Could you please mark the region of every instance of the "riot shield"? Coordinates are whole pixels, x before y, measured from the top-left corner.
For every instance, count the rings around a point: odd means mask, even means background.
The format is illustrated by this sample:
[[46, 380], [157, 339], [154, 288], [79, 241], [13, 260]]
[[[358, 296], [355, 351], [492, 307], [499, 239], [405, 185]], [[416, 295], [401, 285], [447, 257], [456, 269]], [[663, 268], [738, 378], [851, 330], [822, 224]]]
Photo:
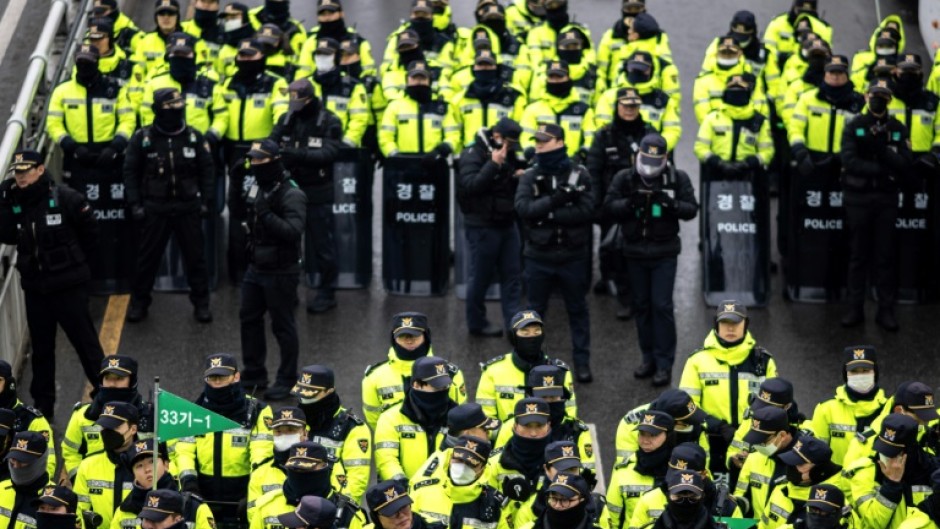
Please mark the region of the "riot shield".
[[342, 148], [333, 166], [334, 184], [334, 236], [336, 243], [338, 274], [337, 287], [346, 289], [365, 288], [370, 284], [372, 275], [372, 216], [373, 212], [372, 193], [374, 170], [371, 154], [364, 149]]
[[936, 270], [940, 263], [936, 259], [936, 251], [931, 243], [933, 231], [937, 229], [932, 222], [930, 207], [935, 200], [933, 193], [932, 184], [938, 178], [936, 170], [916, 163], [909, 174], [910, 183], [905, 192], [899, 193], [898, 216], [896, 221], [898, 285], [898, 302], [903, 303], [921, 303], [936, 300]]
[[441, 160], [432, 168], [423, 163], [423, 155], [396, 155], [387, 159], [384, 168], [383, 197], [383, 280], [386, 291], [392, 294], [424, 296], [445, 294], [449, 272], [449, 203], [450, 169], [446, 160]]
[[703, 291], [706, 304], [716, 307], [722, 300], [735, 299], [749, 306], [763, 306], [768, 302], [770, 289], [769, 256], [770, 241], [769, 202], [765, 173], [748, 171], [746, 178], [726, 179], [716, 171], [712, 173], [707, 167], [701, 166], [701, 216], [703, 259]]
[[820, 159], [812, 153], [818, 171], [806, 177], [794, 169], [790, 182], [790, 188], [786, 191], [790, 198], [789, 226], [781, 227], [788, 232], [790, 251], [784, 258], [785, 294], [789, 300], [805, 302], [836, 302], [845, 295], [849, 250], [844, 221], [843, 194], [840, 181], [840, 163], [834, 156]]
[[[458, 299], [465, 300], [467, 296], [467, 289], [468, 279], [471, 273], [470, 268], [471, 264], [470, 259], [470, 255], [467, 245], [465, 235], [464, 217], [459, 208], [455, 208], [454, 237], [454, 274], [455, 292]], [[485, 299], [491, 301], [500, 299], [500, 293], [499, 278], [495, 276], [493, 282], [488, 286]]]

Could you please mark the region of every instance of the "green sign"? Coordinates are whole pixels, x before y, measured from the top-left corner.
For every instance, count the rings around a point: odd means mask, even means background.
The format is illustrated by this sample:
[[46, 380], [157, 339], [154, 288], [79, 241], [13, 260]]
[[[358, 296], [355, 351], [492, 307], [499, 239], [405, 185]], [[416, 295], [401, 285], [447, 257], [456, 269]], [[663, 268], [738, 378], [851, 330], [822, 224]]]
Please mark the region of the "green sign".
[[157, 398], [158, 402], [157, 433], [158, 441], [165, 441], [181, 437], [201, 435], [207, 433], [222, 431], [242, 427], [238, 423], [171, 393], [160, 390]]
[[742, 518], [720, 517], [719, 521], [727, 525], [728, 529], [749, 529], [757, 526], [757, 519]]

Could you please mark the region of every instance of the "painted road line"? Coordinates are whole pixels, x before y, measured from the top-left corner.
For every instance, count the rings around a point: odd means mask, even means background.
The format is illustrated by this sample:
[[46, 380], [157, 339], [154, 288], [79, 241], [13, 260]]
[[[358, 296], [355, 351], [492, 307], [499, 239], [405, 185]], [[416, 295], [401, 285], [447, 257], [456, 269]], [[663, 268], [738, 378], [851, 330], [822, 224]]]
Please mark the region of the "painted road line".
[[[117, 354], [123, 329], [130, 296], [129, 294], [123, 294], [110, 296], [99, 334], [99, 340], [101, 344], [105, 355], [110, 356]], [[90, 400], [90, 393], [93, 388], [91, 384], [86, 382], [82, 398], [82, 402], [86, 402]]]
[[4, 12], [2, 19], [0, 19], [0, 58], [5, 56], [13, 36], [17, 33], [16, 29], [19, 24], [22, 14], [27, 4], [27, 0], [11, 0]]
[[596, 427], [594, 423], [587, 423], [588, 430], [591, 436], [592, 443], [595, 461], [595, 476], [597, 480], [597, 485], [594, 491], [606, 495], [606, 483], [604, 473], [604, 467], [602, 462], [600, 446], [597, 435]]

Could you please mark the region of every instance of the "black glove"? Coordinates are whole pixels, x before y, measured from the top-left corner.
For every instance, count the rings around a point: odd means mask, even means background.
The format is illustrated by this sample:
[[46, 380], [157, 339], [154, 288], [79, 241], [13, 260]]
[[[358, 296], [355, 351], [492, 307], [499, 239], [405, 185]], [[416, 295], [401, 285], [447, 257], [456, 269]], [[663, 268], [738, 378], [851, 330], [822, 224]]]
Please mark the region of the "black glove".
[[583, 469], [581, 472], [582, 477], [584, 478], [587, 483], [589, 490], [593, 491], [597, 484], [597, 479], [594, 471], [589, 469]]
[[536, 152], [534, 147], [526, 147], [523, 152], [523, 158], [526, 164], [531, 164], [535, 157]]
[[532, 487], [526, 479], [521, 477], [516, 477], [514, 478], [509, 478], [504, 480], [502, 486], [502, 494], [512, 500], [521, 501], [525, 501], [532, 495]]
[[189, 476], [184, 478], [180, 480], [180, 486], [181, 492], [186, 492], [198, 495], [200, 494], [200, 492], [197, 479], [193, 476]]
[[212, 131], [208, 131], [205, 135], [205, 140], [209, 143], [210, 149], [213, 153], [217, 152], [220, 140], [216, 133]]
[[122, 136], [115, 136], [110, 143], [109, 146], [112, 149], [118, 154], [122, 154], [128, 145], [128, 141]]
[[283, 163], [293, 165], [299, 164], [303, 162], [304, 150], [302, 149], [290, 147], [291, 148], [285, 148], [280, 151], [281, 156]]
[[721, 160], [718, 156], [713, 154], [706, 159], [705, 162], [706, 167], [712, 170], [720, 170]]
[[705, 431], [710, 435], [714, 435], [722, 437], [726, 442], [730, 443], [733, 439], [736, 429], [724, 420], [722, 420], [710, 415], [705, 418]]
[[70, 136], [66, 136], [61, 140], [60, 145], [66, 158], [73, 157], [78, 146], [76, 141]]
[[735, 428], [726, 422], [722, 421], [722, 423], [719, 427], [719, 435], [723, 438], [725, 442], [729, 444], [733, 441], [736, 430]]
[[113, 167], [117, 158], [118, 154], [116, 150], [109, 146], [104, 148], [98, 156], [96, 163], [99, 166], [103, 168], [109, 168]]
[[146, 216], [146, 212], [144, 207], [140, 204], [136, 204], [131, 206], [131, 215], [134, 221], [142, 221]]
[[443, 143], [435, 147], [432, 152], [434, 152], [437, 156], [441, 158], [445, 158], [452, 153], [452, 149], [449, 144]]
[[720, 165], [723, 176], [729, 179], [736, 179], [743, 178], [747, 172], [747, 166], [742, 162], [728, 162], [722, 161]]
[[569, 203], [575, 200], [580, 192], [575, 188], [567, 184], [560, 184], [550, 198], [552, 207], [558, 207]]
[[744, 162], [750, 170], [755, 172], [760, 170], [762, 166], [760, 159], [754, 155], [750, 155], [745, 158]]
[[676, 199], [672, 196], [663, 191], [658, 191], [655, 195], [655, 199], [663, 208], [670, 209], [674, 209], [677, 207], [677, 203]]
[[74, 156], [75, 160], [81, 163], [85, 164], [89, 164], [93, 163], [97, 161], [98, 156], [91, 151], [87, 146], [83, 145], [79, 145], [74, 151]]

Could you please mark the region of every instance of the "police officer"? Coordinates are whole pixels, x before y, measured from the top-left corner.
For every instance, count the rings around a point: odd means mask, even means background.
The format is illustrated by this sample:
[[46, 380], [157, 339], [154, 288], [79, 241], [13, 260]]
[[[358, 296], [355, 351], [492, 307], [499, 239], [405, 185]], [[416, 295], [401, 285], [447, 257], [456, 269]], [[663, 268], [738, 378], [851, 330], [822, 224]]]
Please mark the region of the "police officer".
[[211, 200], [214, 195], [214, 167], [209, 144], [202, 134], [187, 124], [185, 116], [185, 100], [178, 89], [162, 88], [154, 93], [152, 106], [155, 118], [152, 125], [138, 130], [130, 141], [124, 164], [125, 194], [133, 217], [139, 224], [141, 237], [132, 296], [126, 319], [130, 322], [138, 322], [147, 317], [155, 275], [171, 235], [176, 237], [183, 255], [195, 320], [202, 323], [210, 323], [208, 272], [200, 217], [206, 217], [212, 208]]
[[[0, 408], [0, 461], [3, 461], [12, 446], [12, 440], [15, 434], [14, 427], [17, 419], [16, 415], [12, 410], [5, 408]], [[10, 474], [8, 465], [0, 465], [0, 481], [8, 479]]]
[[314, 70], [315, 64], [314, 52], [319, 46], [320, 39], [329, 38], [341, 43], [348, 41], [352, 43], [356, 54], [360, 56], [363, 70], [374, 70], [375, 66], [371, 45], [357, 30], [354, 25], [350, 25], [346, 23], [344, 11], [340, 0], [317, 0], [317, 20], [318, 24], [310, 29], [308, 37], [298, 55], [297, 64], [300, 72], [308, 73]]
[[672, 417], [675, 423], [673, 429], [675, 433], [675, 444], [694, 443], [708, 451], [709, 445], [708, 438], [704, 426], [707, 414], [698, 407], [688, 393], [682, 390], [670, 388], [664, 391], [652, 402], [636, 407], [625, 415], [618, 425], [615, 438], [616, 456], [615, 465], [624, 464], [635, 454], [638, 448], [639, 432], [638, 427], [642, 422], [645, 412], [649, 410], [663, 411]]
[[[638, 49], [637, 39], [630, 39], [632, 28], [636, 22], [639, 15], [646, 12], [645, 0], [622, 0], [621, 13], [616, 22], [602, 36], [598, 46], [598, 70], [601, 86], [608, 88], [616, 87], [616, 81], [623, 59]], [[672, 57], [667, 34], [660, 30], [651, 43], [642, 43], [649, 52], [664, 59]], [[649, 20], [644, 16], [640, 17], [641, 27]]]
[[672, 300], [678, 255], [681, 250], [679, 235], [679, 220], [692, 220], [699, 210], [688, 174], [668, 164], [666, 140], [656, 132], [642, 137], [633, 167], [619, 172], [614, 176], [605, 198], [604, 216], [620, 222], [623, 241], [623, 256], [626, 260], [642, 358], [642, 364], [633, 372], [636, 378], [652, 377], [653, 386], [669, 385], [675, 354], [676, 334]]
[[[403, 401], [414, 363], [417, 359], [434, 354], [431, 339], [431, 332], [426, 314], [416, 312], [403, 312], [393, 315], [390, 336], [391, 344], [387, 353], [387, 359], [367, 367], [362, 382], [362, 401], [365, 420], [373, 431], [382, 412]], [[450, 392], [450, 398], [460, 405], [467, 400], [466, 389], [463, 372], [454, 364], [448, 364], [447, 369], [453, 381]]]
[[[745, 410], [748, 406], [751, 394], [755, 393], [765, 378], [777, 376], [777, 368], [775, 360], [764, 348], [756, 345], [756, 341], [750, 333], [746, 307], [732, 299], [720, 303], [713, 328], [709, 333], [702, 349], [692, 353], [684, 365], [679, 387], [691, 396], [696, 405], [713, 418], [709, 423], [712, 469], [723, 469], [728, 445], [733, 437], [734, 429], [743, 422]], [[718, 384], [709, 383], [713, 380], [718, 380]]]
[[621, 72], [611, 87], [605, 90], [599, 89], [599, 95], [595, 109], [595, 123], [598, 128], [612, 121], [614, 116], [618, 90], [622, 88], [635, 88], [642, 101], [640, 110], [645, 119], [662, 133], [671, 147], [677, 145], [682, 132], [680, 118], [681, 94], [678, 71], [673, 64], [659, 56], [641, 50], [628, 55], [621, 63]]
[[138, 428], [139, 418], [137, 408], [128, 402], [113, 401], [105, 404], [96, 422], [100, 427], [104, 450], [90, 455], [83, 460], [78, 467], [74, 480], [74, 491], [78, 497], [79, 507], [82, 511], [93, 511], [102, 517], [101, 527], [110, 527], [112, 517], [122, 502], [130, 493], [133, 487], [134, 475], [127, 462], [138, 439]]
[[847, 452], [854, 435], [863, 432], [881, 412], [887, 400], [884, 390], [878, 386], [879, 371], [875, 347], [869, 345], [847, 346], [843, 352], [842, 385], [838, 386], [833, 397], [817, 404], [812, 415], [811, 427], [815, 435], [829, 444], [833, 452], [832, 461], [843, 466], [853, 461], [844, 461]]
[[119, 6], [117, 0], [94, 0], [92, 11], [92, 16], [96, 18], [102, 18], [107, 19], [112, 23], [115, 39], [115, 44], [121, 48], [129, 52], [133, 49], [132, 45], [133, 39], [140, 31], [131, 18], [121, 11]]
[[887, 331], [897, 331], [899, 327], [894, 312], [897, 293], [895, 230], [898, 191], [906, 182], [911, 163], [909, 132], [903, 124], [889, 115], [888, 106], [892, 99], [892, 91], [886, 81], [878, 80], [870, 85], [866, 93], [867, 111], [846, 123], [842, 135], [842, 158], [845, 213], [851, 248], [848, 275], [848, 310], [840, 323], [847, 328], [864, 322], [864, 307], [866, 279], [871, 274], [879, 305], [874, 321]]
[[[466, 320], [470, 335], [502, 337], [503, 329], [511, 329], [511, 317], [518, 312], [521, 296], [521, 265], [519, 258], [521, 247], [518, 229], [516, 225], [513, 204], [519, 177], [524, 171], [518, 155], [521, 130], [517, 122], [504, 116], [490, 128], [479, 129], [475, 139], [460, 155], [457, 200], [464, 216], [465, 234], [470, 263], [467, 283]], [[494, 324], [486, 320], [485, 294], [495, 275], [499, 278], [502, 324]]]
[[[743, 414], [743, 418], [750, 418], [758, 410], [764, 407], [771, 406], [781, 408], [787, 412], [789, 422], [792, 427], [800, 430], [800, 435], [813, 435], [812, 429], [806, 420], [806, 416], [799, 411], [798, 405], [794, 399], [794, 388], [792, 383], [781, 377], [765, 378], [758, 390], [754, 395], [750, 404]], [[737, 428], [728, 453], [728, 466], [732, 480], [737, 477], [737, 472], [743, 464], [752, 448], [744, 439], [750, 431], [750, 423], [745, 421]]]
[[495, 524], [499, 522], [502, 509], [503, 496], [486, 482], [485, 474], [492, 446], [486, 439], [470, 436], [461, 436], [445, 463], [446, 475], [436, 479], [426, 479], [417, 474], [411, 487], [414, 503], [412, 508], [420, 515], [427, 519], [446, 523], [450, 528], [459, 529], [469, 527], [476, 527], [480, 524]]
[[[537, 65], [549, 61], [553, 61], [558, 59], [556, 47], [558, 36], [570, 30], [578, 30], [585, 36], [587, 41], [591, 41], [590, 31], [586, 26], [572, 21], [569, 13], [567, 0], [549, 0], [543, 2], [545, 14], [543, 20], [529, 31], [526, 37], [526, 44], [532, 65]], [[594, 49], [589, 50], [591, 64], [595, 61], [595, 54]]]
[[[155, 30], [141, 34], [134, 40], [132, 60], [142, 69], [141, 74], [145, 80], [153, 76], [165, 63], [165, 58], [167, 43], [171, 34], [183, 31], [180, 23], [181, 19], [179, 14], [180, 6], [178, 0], [154, 0], [154, 14]], [[194, 46], [197, 58], [197, 63], [203, 63], [207, 60], [205, 44], [197, 40]]]
[[850, 482], [852, 498], [856, 498], [856, 509], [864, 526], [897, 529], [906, 519], [910, 509], [924, 501], [932, 491], [931, 475], [938, 469], [937, 460], [922, 449], [917, 441], [918, 423], [914, 418], [893, 412], [885, 418], [873, 444], [873, 450], [862, 457], [846, 465], [844, 475]]
[[35, 528], [40, 529], [72, 529], [81, 525], [76, 515], [77, 505], [77, 496], [68, 486], [59, 485], [54, 487], [49, 485], [44, 488], [41, 496], [33, 501], [37, 510], [35, 517]]
[[520, 121], [523, 131], [520, 141], [525, 150], [527, 161], [539, 151], [537, 139], [535, 148], [531, 145], [541, 125], [548, 123], [562, 130], [562, 134], [553, 133], [556, 139], [563, 142], [567, 156], [585, 158], [588, 147], [592, 141], [594, 133], [594, 111], [590, 104], [582, 100], [578, 93], [574, 91], [568, 63], [562, 59], [545, 62], [546, 80], [544, 96], [528, 104]]
[[704, 492], [704, 479], [700, 472], [680, 470], [671, 470], [667, 476], [666, 485], [668, 492], [668, 500], [662, 515], [652, 524], [651, 529], [715, 529], [721, 526], [710, 514], [706, 507], [706, 498]]
[[646, 492], [660, 486], [665, 481], [671, 454], [675, 445], [676, 437], [673, 429], [676, 421], [667, 413], [654, 410], [644, 411], [640, 424], [636, 426], [638, 432], [638, 444], [639, 448], [629, 460], [614, 467], [607, 498], [611, 527], [624, 527], [625, 523], [631, 520], [639, 498]]
[[179, 438], [175, 446], [176, 462], [182, 491], [196, 493], [211, 503], [216, 520], [226, 523], [239, 521], [236, 505], [245, 497], [251, 469], [273, 453], [273, 440], [268, 423], [273, 421], [270, 407], [245, 393], [235, 358], [230, 354], [220, 353], [206, 356], [204, 375], [205, 385], [202, 393], [194, 402], [237, 423], [240, 427], [229, 430]]
[[[182, 22], [181, 30], [199, 39], [205, 44], [207, 53], [205, 58], [210, 68], [215, 68], [222, 45], [223, 39], [223, 28], [219, 20], [220, 0], [194, 0], [192, 14], [193, 18]], [[214, 71], [221, 76], [222, 72]]]
[[315, 61], [315, 69], [307, 79], [312, 83], [317, 96], [325, 107], [340, 120], [343, 144], [350, 147], [360, 147], [370, 122], [370, 110], [369, 93], [365, 84], [360, 81], [359, 77], [347, 74], [340, 67], [341, 44], [332, 38], [322, 37], [313, 53]]
[[299, 400], [299, 409], [303, 412], [309, 431], [308, 438], [327, 447], [333, 469], [334, 487], [353, 498], [361, 498], [368, 485], [371, 466], [371, 432], [362, 420], [348, 409], [342, 406], [340, 397], [336, 392], [334, 372], [329, 368], [321, 365], [311, 365], [303, 367], [290, 393]]
[[787, 411], [770, 405], [756, 410], [751, 416], [751, 426], [743, 441], [754, 449], [746, 458], [735, 486], [735, 496], [747, 499], [750, 508], [743, 514], [757, 518], [767, 517], [770, 508], [768, 501], [776, 486], [784, 481], [787, 465], [780, 460], [780, 455], [794, 448], [798, 441], [798, 430], [790, 424]]
[[[333, 206], [334, 199], [333, 180], [333, 163], [338, 154], [343, 134], [342, 125], [336, 115], [325, 108], [314, 92], [314, 86], [309, 79], [300, 79], [289, 84], [290, 101], [288, 112], [279, 117], [277, 123], [271, 133], [271, 139], [279, 144], [281, 162], [290, 174], [292, 181], [306, 194], [305, 266], [312, 288], [314, 275], [319, 274], [319, 289], [315, 297], [309, 296], [306, 310], [310, 313], [321, 313], [336, 307], [334, 291], [338, 270], [336, 259], [336, 243], [334, 237]], [[271, 398], [284, 399], [287, 395]]]
[[302, 529], [330, 529], [335, 526], [337, 514], [336, 506], [331, 501], [315, 496], [303, 496], [295, 510], [278, 515], [277, 519], [281, 526]]
[[591, 227], [594, 216], [594, 200], [590, 177], [585, 167], [571, 163], [565, 143], [566, 130], [553, 122], [540, 124], [533, 137], [536, 141], [536, 165], [521, 176], [515, 199], [516, 211], [525, 226], [526, 241], [524, 251], [527, 291], [531, 308], [541, 314], [545, 314], [551, 292], [556, 285], [561, 288], [571, 327], [575, 379], [582, 383], [590, 383], [593, 379], [590, 367], [590, 318], [585, 297], [589, 286]]
[[[757, 33], [757, 26], [755, 14], [748, 10], [739, 10], [733, 15], [729, 25], [729, 32], [724, 36], [731, 36], [737, 41], [743, 53], [743, 58], [747, 61], [756, 77], [763, 80], [766, 87], [778, 82], [781, 66], [776, 62], [777, 57], [771, 53]], [[722, 37], [717, 37], [706, 50], [702, 65], [702, 71], [710, 70], [716, 58], [717, 49]]]
[[408, 488], [396, 480], [384, 480], [370, 486], [366, 494], [366, 501], [372, 523], [368, 525], [366, 529], [442, 529], [446, 526], [439, 522], [427, 520], [422, 516], [412, 511], [411, 507], [414, 502], [408, 494]]
[[390, 102], [383, 115], [381, 127], [378, 132], [379, 145], [384, 156], [389, 157], [399, 154], [424, 154], [424, 165], [429, 168], [460, 148], [460, 129], [455, 115], [456, 111], [446, 100], [434, 94], [431, 85], [431, 73], [425, 61], [414, 61], [408, 65], [407, 85], [404, 90], [405, 96]]
[[[593, 489], [596, 484], [595, 472], [584, 469], [581, 457], [582, 453], [578, 449], [577, 444], [571, 441], [553, 441], [545, 447], [543, 471], [536, 484], [537, 490], [512, 513], [508, 513], [504, 518], [506, 525], [513, 527], [521, 527], [537, 519], [543, 515], [548, 507], [549, 488], [555, 476], [560, 473], [579, 474], [584, 478], [589, 489]], [[607, 518], [605, 512], [602, 520]]]
[[4, 523], [8, 529], [26, 529], [35, 527], [35, 517], [38, 507], [35, 503], [47, 486], [51, 486], [50, 477], [46, 470], [46, 459], [49, 455], [47, 442], [44, 436], [37, 432], [26, 431], [17, 433], [13, 439], [13, 444], [5, 458], [4, 463], [9, 466], [10, 477], [0, 482], [0, 523]]
[[183, 495], [171, 488], [160, 488], [146, 493], [145, 502], [138, 516], [141, 529], [211, 529], [216, 526], [207, 505], [203, 503], [196, 497]]
[[506, 24], [508, 30], [522, 40], [525, 40], [529, 31], [534, 27], [540, 24], [545, 14], [545, 9], [542, 0], [515, 0], [506, 7]]
[[791, 9], [774, 17], [768, 24], [764, 33], [763, 40], [768, 49], [772, 54], [776, 54], [777, 63], [782, 68], [789, 57], [799, 52], [798, 33], [796, 29], [797, 19], [802, 18], [808, 21], [813, 33], [817, 34], [827, 42], [832, 42], [832, 27], [818, 15], [818, 0], [793, 0]]
[[528, 524], [524, 525], [522, 529], [548, 529], [552, 527], [571, 527], [598, 528], [602, 527], [602, 517], [603, 503], [595, 499], [591, 492], [591, 488], [587, 481], [581, 475], [559, 472], [554, 477], [548, 489], [547, 507], [540, 517]]
[[395, 44], [392, 57], [390, 62], [383, 61], [380, 72], [383, 95], [389, 101], [401, 98], [408, 83], [409, 65], [413, 62], [420, 62], [425, 64], [428, 71], [429, 83], [433, 90], [442, 90], [449, 81], [449, 71], [436, 55], [423, 49], [422, 44], [416, 31], [410, 28], [390, 37], [390, 41], [393, 37]]
[[[726, 36], [721, 38], [717, 47], [716, 59], [714, 64], [710, 70], [700, 73], [693, 86], [693, 97], [694, 109], [697, 122], [701, 124], [710, 111], [717, 110], [722, 100], [723, 91], [731, 77], [747, 74], [753, 75], [749, 66], [744, 59], [739, 45], [733, 37]], [[753, 92], [759, 93], [755, 83], [748, 87]]]
[[[279, 490], [282, 486], [286, 475], [284, 465], [289, 457], [290, 447], [300, 442], [308, 440], [308, 432], [306, 422], [306, 415], [299, 407], [281, 407], [274, 412], [270, 427], [273, 439], [273, 453], [269, 455], [259, 463], [253, 464], [247, 490], [247, 511], [250, 518], [257, 500], [264, 494], [273, 490]], [[336, 472], [335, 467], [331, 481], [335, 489], [339, 489]]]
[[480, 141], [478, 135], [483, 130], [491, 129], [502, 119], [507, 118], [517, 121], [522, 118], [527, 99], [508, 76], [506, 67], [498, 64], [496, 54], [490, 49], [481, 49], [476, 52], [470, 71], [471, 78], [465, 89], [451, 87], [461, 126], [461, 137], [463, 145], [470, 146]]
[[[573, 92], [584, 102], [593, 105], [597, 94], [598, 84], [594, 54], [588, 37], [580, 29], [570, 28], [558, 34], [555, 44], [555, 54], [559, 59], [567, 62]], [[546, 69], [539, 69], [533, 77], [528, 94], [530, 99], [534, 101], [543, 97], [546, 90]]]
[[122, 85], [128, 85], [129, 92], [139, 89], [139, 84], [131, 77], [134, 71], [134, 65], [129, 59], [125, 50], [115, 44], [114, 27], [110, 19], [104, 18], [93, 18], [89, 21], [86, 36], [87, 42], [99, 50], [99, 61], [98, 66], [101, 73], [117, 80]]
[[822, 483], [828, 483], [839, 489], [849, 490], [848, 483], [843, 480], [841, 473], [842, 467], [831, 460], [832, 452], [826, 442], [809, 435], [800, 435], [791, 450], [780, 454], [779, 459], [785, 466], [786, 483], [776, 486], [769, 497], [762, 526], [773, 529], [805, 517], [805, 508], [812, 487]]
[[931, 475], [930, 481], [931, 481], [932, 494], [925, 500], [918, 504], [916, 509], [909, 509], [907, 518], [900, 526], [901, 529], [933, 529], [937, 527], [940, 522], [940, 497], [937, 493], [940, 489], [940, 470], [935, 470]]
[[86, 259], [92, 255], [97, 244], [98, 227], [90, 207], [82, 195], [70, 188], [57, 185], [46, 171], [40, 153], [32, 150], [20, 150], [15, 153], [11, 165], [14, 177], [0, 183], [0, 243], [16, 245], [18, 250], [16, 267], [20, 272], [32, 349], [33, 377], [30, 393], [37, 408], [47, 417], [54, 416], [55, 388], [49, 381], [55, 379], [55, 338], [57, 326], [61, 325], [78, 356], [87, 379], [94, 382], [97, 378], [97, 367], [104, 355], [88, 307], [88, 282], [91, 275]]
[[258, 31], [264, 24], [272, 24], [278, 27], [283, 33], [283, 38], [289, 45], [290, 55], [294, 55], [301, 49], [307, 37], [306, 31], [301, 21], [291, 16], [289, 0], [264, 0], [264, 4], [249, 11], [249, 17], [254, 28]]
[[902, 20], [898, 15], [892, 14], [885, 17], [874, 30], [869, 40], [869, 47], [859, 51], [852, 57], [852, 70], [851, 77], [856, 86], [861, 87], [867, 85], [873, 74], [873, 68], [877, 63], [879, 59], [895, 59], [905, 52], [905, 34]]
[[[846, 504], [846, 494], [838, 487], [828, 483], [824, 483], [812, 486], [801, 514], [794, 523], [782, 526], [786, 529], [840, 529], [845, 528], [849, 529], [861, 526], [861, 522], [855, 513]], [[915, 525], [909, 529], [921, 526]]]
[[[0, 360], [0, 408], [13, 413], [14, 417], [8, 424], [10, 430], [7, 435], [11, 436], [18, 431], [37, 431], [46, 437], [49, 448], [54, 452], [54, 446], [53, 431], [47, 418], [37, 409], [27, 405], [18, 399], [16, 380], [13, 374], [12, 366], [4, 360]], [[49, 475], [53, 476], [55, 469], [55, 455], [49, 459]], [[0, 447], [5, 443], [0, 442]], [[6, 440], [7, 436], [1, 436]]]
[[[396, 44], [398, 37], [406, 32], [413, 33], [416, 38], [425, 59], [438, 65], [441, 69], [440, 77], [435, 80], [446, 80], [450, 75], [453, 69], [456, 40], [456, 35], [447, 31], [447, 27], [438, 27], [435, 19], [434, 6], [430, 0], [413, 0], [410, 10], [409, 20], [400, 25], [388, 38], [388, 44], [385, 48], [382, 67], [383, 73], [394, 63], [396, 51], [401, 52], [400, 48]], [[407, 65], [413, 58], [400, 65]], [[449, 26], [449, 21], [444, 24]]]
[[500, 430], [502, 424], [499, 420], [486, 416], [479, 404], [467, 402], [450, 409], [447, 414], [446, 433], [434, 453], [429, 456], [414, 475], [423, 481], [427, 478], [432, 477], [441, 478], [446, 475], [446, 463], [451, 456], [452, 450], [460, 441], [463, 436], [467, 436], [484, 439], [491, 443]]
[[440, 357], [427, 356], [415, 360], [412, 366], [410, 385], [402, 402], [382, 412], [375, 429], [374, 448], [376, 468], [379, 479], [393, 479], [408, 482], [422, 464], [432, 453], [434, 447], [439, 446], [444, 438], [448, 411], [458, 405], [450, 398], [449, 391], [453, 383], [448, 362]]
[[241, 42], [254, 36], [255, 31], [249, 20], [248, 13], [248, 6], [239, 2], [226, 3], [224, 8], [218, 13], [219, 23], [222, 31], [221, 40], [221, 46], [212, 69], [222, 77], [227, 79], [237, 71], [237, 57]]
[[139, 419], [138, 430], [146, 432], [152, 431], [152, 405], [144, 401], [138, 390], [138, 364], [134, 358], [123, 355], [111, 355], [102, 359], [95, 381], [95, 388], [91, 403], [77, 403], [74, 407], [60, 447], [64, 468], [71, 479], [83, 458], [104, 449], [101, 428], [95, 423], [108, 402], [119, 401], [129, 403], [137, 409]]
[[249, 216], [243, 226], [248, 235], [247, 251], [249, 259], [249, 267], [242, 284], [239, 316], [241, 324], [242, 353], [245, 364], [245, 385], [256, 389], [267, 388], [268, 378], [264, 363], [266, 356], [264, 314], [269, 312], [272, 322], [272, 330], [280, 348], [280, 362], [274, 385], [265, 392], [265, 398], [280, 400], [287, 398], [297, 376], [297, 362], [299, 347], [294, 313], [297, 303], [297, 287], [299, 280], [301, 255], [300, 250], [306, 215], [307, 197], [291, 179], [283, 164], [278, 144], [270, 139], [255, 143], [246, 155], [251, 161], [250, 172], [256, 183], [244, 194]]
[[258, 499], [253, 510], [249, 527], [253, 529], [272, 529], [279, 526], [278, 515], [289, 511], [291, 507], [300, 505], [303, 497], [315, 496], [326, 499], [337, 506], [334, 522], [337, 529], [360, 529], [366, 522], [365, 514], [353, 500], [330, 485], [331, 471], [326, 449], [321, 444], [310, 441], [303, 441], [292, 446], [285, 466], [286, 476], [281, 489], [268, 492]]

